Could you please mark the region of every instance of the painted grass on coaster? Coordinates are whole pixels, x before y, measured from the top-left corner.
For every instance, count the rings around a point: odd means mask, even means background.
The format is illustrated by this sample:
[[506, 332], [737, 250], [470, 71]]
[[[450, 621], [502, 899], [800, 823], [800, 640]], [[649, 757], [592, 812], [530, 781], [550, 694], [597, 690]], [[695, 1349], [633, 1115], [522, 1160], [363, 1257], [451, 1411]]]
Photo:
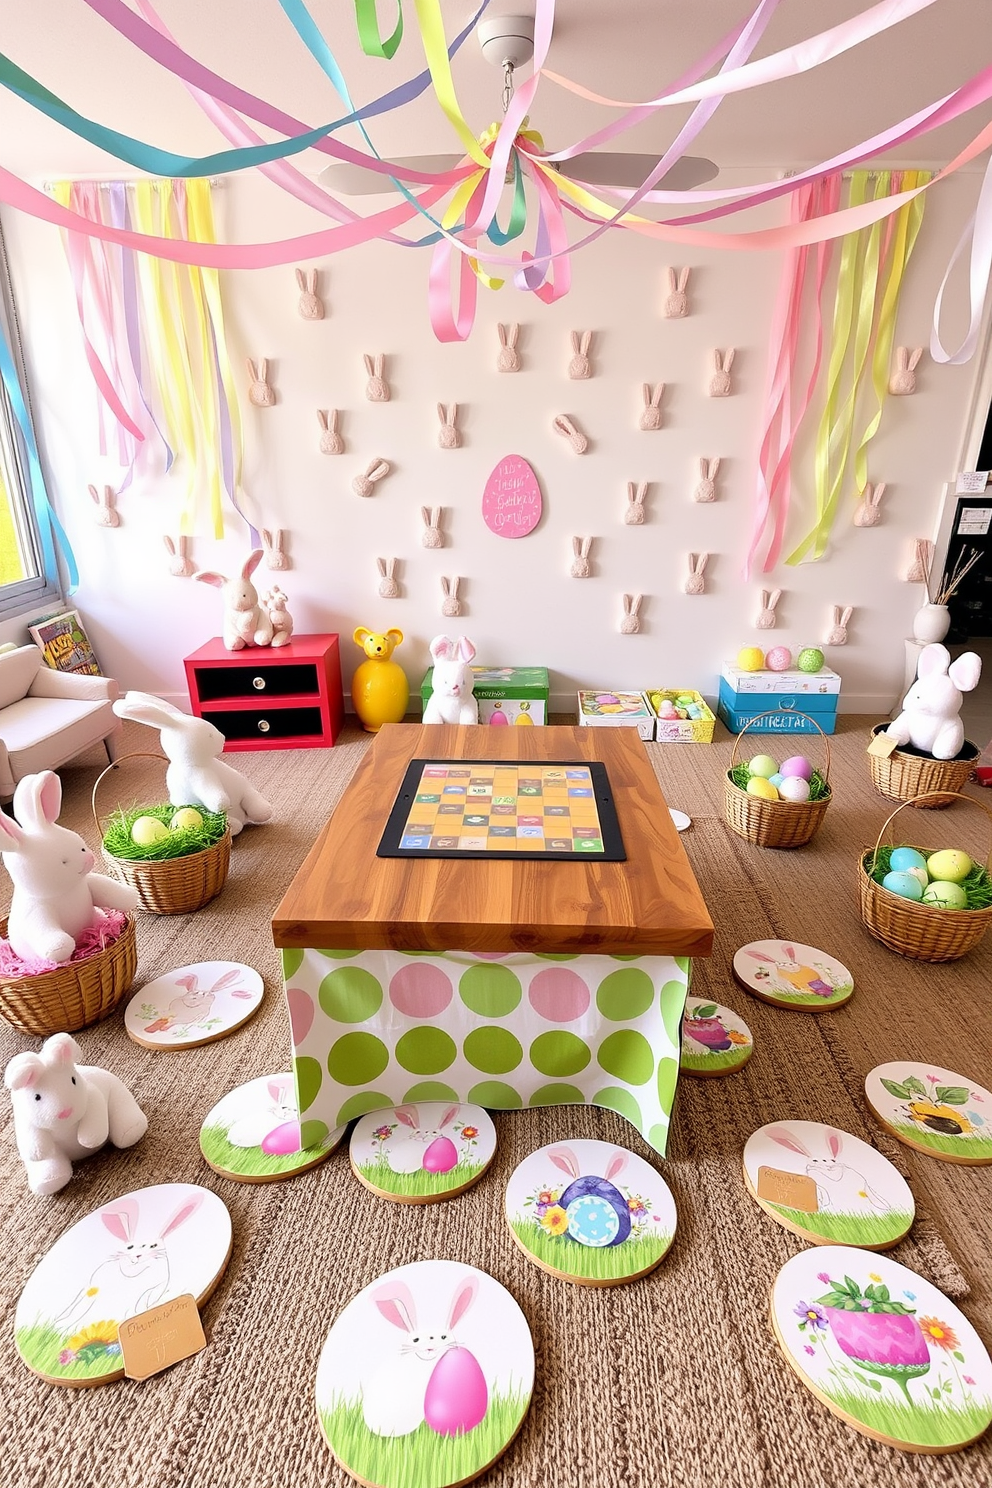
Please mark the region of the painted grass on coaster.
[[387, 1162], [374, 1161], [370, 1163], [358, 1163], [354, 1165], [359, 1174], [374, 1188], [404, 1197], [426, 1196], [468, 1184], [482, 1172], [485, 1165], [481, 1163], [460, 1162], [446, 1173], [435, 1173], [420, 1171], [409, 1174], [396, 1173]]
[[525, 1249], [538, 1260], [563, 1274], [598, 1280], [612, 1280], [636, 1275], [657, 1263], [670, 1247], [673, 1235], [657, 1226], [656, 1231], [637, 1238], [631, 1237], [618, 1246], [594, 1248], [582, 1245], [567, 1235], [550, 1236], [539, 1223], [520, 1218], [510, 1221], [511, 1227]]
[[909, 1405], [903, 1400], [886, 1399], [880, 1394], [843, 1389], [827, 1389], [820, 1381], [816, 1387], [845, 1413], [880, 1434], [898, 1441], [936, 1447], [953, 1445], [977, 1436], [987, 1428], [992, 1410], [992, 1403], [987, 1400], [967, 1402], [961, 1405], [923, 1401]]
[[769, 1207], [786, 1220], [808, 1233], [812, 1233], [835, 1242], [852, 1246], [882, 1244], [902, 1236], [909, 1230], [914, 1216], [906, 1211], [893, 1211], [885, 1216], [871, 1215], [858, 1215], [824, 1212], [810, 1213], [786, 1206], [765, 1201]]
[[326, 1148], [326, 1143], [306, 1150], [305, 1156], [298, 1153], [282, 1156], [265, 1154], [259, 1147], [244, 1148], [233, 1145], [226, 1138], [224, 1128], [220, 1126], [204, 1127], [200, 1135], [201, 1150], [207, 1161], [219, 1168], [244, 1175], [257, 1176], [296, 1171], [307, 1158], [315, 1158]]

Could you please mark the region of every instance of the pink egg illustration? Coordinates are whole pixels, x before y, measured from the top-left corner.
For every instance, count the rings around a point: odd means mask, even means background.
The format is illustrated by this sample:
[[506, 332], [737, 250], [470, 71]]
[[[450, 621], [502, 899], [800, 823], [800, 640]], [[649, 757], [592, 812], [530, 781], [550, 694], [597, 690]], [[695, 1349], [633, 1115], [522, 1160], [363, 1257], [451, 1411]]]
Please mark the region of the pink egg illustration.
[[494, 711], [489, 720], [490, 726], [508, 726], [508, 720], [505, 714], [500, 711]]
[[450, 1171], [457, 1165], [458, 1157], [457, 1149], [450, 1139], [442, 1136], [436, 1139], [428, 1146], [423, 1159], [423, 1167], [426, 1171], [434, 1173], [446, 1173]]
[[766, 653], [765, 664], [768, 669], [779, 672], [787, 670], [793, 665], [793, 657], [789, 648], [784, 646], [775, 646]]
[[812, 773], [812, 765], [805, 756], [794, 756], [784, 761], [780, 768], [780, 772], [783, 777], [796, 776], [810, 781]]
[[536, 475], [528, 462], [518, 455], [508, 455], [498, 463], [488, 478], [483, 494], [482, 513], [487, 527], [497, 535], [510, 539], [525, 537], [536, 527], [542, 515], [543, 501]]
[[286, 1156], [300, 1151], [302, 1146], [300, 1127], [296, 1120], [278, 1125], [264, 1137], [260, 1145], [263, 1152], [272, 1156]]
[[443, 1354], [433, 1370], [425, 1392], [424, 1409], [426, 1422], [438, 1435], [455, 1436], [470, 1431], [482, 1421], [488, 1409], [488, 1389], [484, 1374], [473, 1354], [465, 1348], [455, 1347]]
[[315, 1011], [313, 1002], [308, 993], [297, 987], [289, 987], [286, 993], [294, 1042], [298, 1045], [304, 1041], [312, 1025]]
[[620, 699], [614, 694], [608, 693], [601, 693], [595, 695], [595, 701], [600, 704], [614, 705], [619, 703]]

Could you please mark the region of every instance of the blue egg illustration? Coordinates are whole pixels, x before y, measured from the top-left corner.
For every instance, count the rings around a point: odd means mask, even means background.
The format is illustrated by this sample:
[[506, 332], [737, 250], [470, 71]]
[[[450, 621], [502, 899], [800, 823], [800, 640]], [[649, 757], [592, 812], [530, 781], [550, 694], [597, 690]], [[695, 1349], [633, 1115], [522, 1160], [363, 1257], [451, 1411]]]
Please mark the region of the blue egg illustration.
[[558, 1201], [568, 1216], [568, 1233], [579, 1243], [596, 1248], [620, 1244], [630, 1235], [631, 1219], [626, 1199], [613, 1184], [603, 1178], [588, 1176], [578, 1178], [566, 1187]]

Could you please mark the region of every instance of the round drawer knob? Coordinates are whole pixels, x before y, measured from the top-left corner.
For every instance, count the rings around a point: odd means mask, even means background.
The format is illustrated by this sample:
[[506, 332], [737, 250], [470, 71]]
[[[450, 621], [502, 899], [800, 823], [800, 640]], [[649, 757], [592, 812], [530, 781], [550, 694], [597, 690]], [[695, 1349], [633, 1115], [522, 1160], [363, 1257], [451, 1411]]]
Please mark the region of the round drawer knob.
[[252, 680], [252, 684], [255, 689], [261, 691], [265, 689], [266, 685], [266, 681], [264, 677], [260, 676], [255, 676]]
[[266, 719], [259, 720], [257, 726], [260, 733], [269, 733], [271, 725]]

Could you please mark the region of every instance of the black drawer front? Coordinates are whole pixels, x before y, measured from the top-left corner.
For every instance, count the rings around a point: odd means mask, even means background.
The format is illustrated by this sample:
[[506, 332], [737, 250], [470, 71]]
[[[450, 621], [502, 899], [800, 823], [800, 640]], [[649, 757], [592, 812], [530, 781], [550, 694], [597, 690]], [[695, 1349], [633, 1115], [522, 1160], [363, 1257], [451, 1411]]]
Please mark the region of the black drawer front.
[[319, 691], [318, 675], [315, 665], [300, 663], [281, 666], [251, 665], [203, 668], [196, 673], [197, 690], [201, 703], [223, 699], [235, 699], [257, 696], [317, 695]]
[[318, 737], [324, 732], [320, 708], [290, 708], [250, 711], [242, 710], [219, 712], [204, 712], [202, 716], [221, 730], [227, 740], [237, 741], [256, 739], [261, 741], [297, 737]]

